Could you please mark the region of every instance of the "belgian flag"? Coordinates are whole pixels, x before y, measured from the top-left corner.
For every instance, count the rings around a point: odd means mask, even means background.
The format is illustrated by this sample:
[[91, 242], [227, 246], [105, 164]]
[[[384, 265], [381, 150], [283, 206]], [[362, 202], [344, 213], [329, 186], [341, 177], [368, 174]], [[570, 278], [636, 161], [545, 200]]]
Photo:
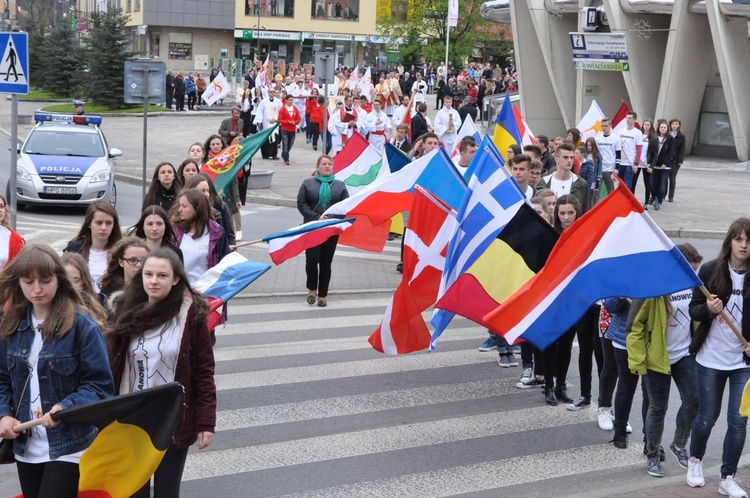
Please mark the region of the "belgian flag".
[[484, 321], [484, 316], [502, 303], [542, 269], [559, 236], [555, 229], [538, 215], [529, 204], [523, 203], [516, 213], [484, 252], [453, 284], [439, 301], [435, 307], [461, 315], [492, 330]]
[[170, 442], [179, 418], [184, 396], [184, 390], [181, 384], [175, 382], [153, 388], [119, 396], [57, 412], [51, 418], [67, 423], [91, 424], [99, 428], [99, 433], [91, 445], [83, 454], [80, 460], [79, 498], [127, 498], [140, 489], [150, 478], [160, 463]]

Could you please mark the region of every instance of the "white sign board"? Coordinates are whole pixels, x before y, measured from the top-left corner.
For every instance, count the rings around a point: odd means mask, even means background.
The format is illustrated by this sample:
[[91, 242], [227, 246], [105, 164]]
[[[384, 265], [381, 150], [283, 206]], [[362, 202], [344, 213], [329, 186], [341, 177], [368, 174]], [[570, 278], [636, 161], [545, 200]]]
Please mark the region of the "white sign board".
[[625, 34], [603, 33], [594, 33], [572, 32], [570, 36], [574, 59], [596, 59], [619, 60], [628, 60], [628, 56], [626, 43]]

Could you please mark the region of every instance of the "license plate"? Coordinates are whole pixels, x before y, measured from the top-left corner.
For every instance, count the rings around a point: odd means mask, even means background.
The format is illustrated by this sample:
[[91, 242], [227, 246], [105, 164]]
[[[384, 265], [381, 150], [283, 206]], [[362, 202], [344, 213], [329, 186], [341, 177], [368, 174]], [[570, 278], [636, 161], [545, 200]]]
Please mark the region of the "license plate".
[[77, 193], [77, 189], [74, 187], [49, 187], [44, 187], [44, 192], [48, 194], [59, 194], [74, 195]]

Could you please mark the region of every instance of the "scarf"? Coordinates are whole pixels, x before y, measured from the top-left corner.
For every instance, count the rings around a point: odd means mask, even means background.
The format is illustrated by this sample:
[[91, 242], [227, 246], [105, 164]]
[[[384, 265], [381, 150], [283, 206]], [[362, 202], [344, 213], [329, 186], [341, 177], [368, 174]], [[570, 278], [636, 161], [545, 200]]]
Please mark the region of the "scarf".
[[319, 203], [323, 208], [324, 210], [328, 208], [331, 203], [331, 192], [330, 185], [335, 179], [333, 174], [327, 177], [322, 176], [316, 171], [315, 178], [322, 183], [319, 190]]

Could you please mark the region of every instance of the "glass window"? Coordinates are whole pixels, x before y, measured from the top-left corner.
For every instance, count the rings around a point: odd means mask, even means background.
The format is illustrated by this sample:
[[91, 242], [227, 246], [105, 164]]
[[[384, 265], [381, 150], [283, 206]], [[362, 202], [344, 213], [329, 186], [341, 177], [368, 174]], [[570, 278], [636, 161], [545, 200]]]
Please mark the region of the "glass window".
[[733, 134], [729, 118], [727, 113], [718, 113], [702, 112], [700, 118], [699, 143], [703, 145], [735, 146]]
[[359, 12], [360, 0], [311, 0], [311, 18], [317, 19], [351, 21], [359, 21]]
[[141, 4], [140, 0], [135, 0], [135, 6], [134, 10], [135, 12], [139, 12], [140, 10], [140, 4]]
[[169, 33], [169, 52], [168, 59], [185, 60], [192, 60], [192, 34], [188, 33]]
[[248, 16], [267, 16], [294, 17], [294, 4], [295, 0], [245, 0], [245, 14]]
[[132, 2], [132, 0], [127, 0], [126, 7], [126, 12], [131, 12]]
[[158, 58], [160, 55], [160, 34], [151, 32], [150, 35], [150, 53], [151, 57]]

